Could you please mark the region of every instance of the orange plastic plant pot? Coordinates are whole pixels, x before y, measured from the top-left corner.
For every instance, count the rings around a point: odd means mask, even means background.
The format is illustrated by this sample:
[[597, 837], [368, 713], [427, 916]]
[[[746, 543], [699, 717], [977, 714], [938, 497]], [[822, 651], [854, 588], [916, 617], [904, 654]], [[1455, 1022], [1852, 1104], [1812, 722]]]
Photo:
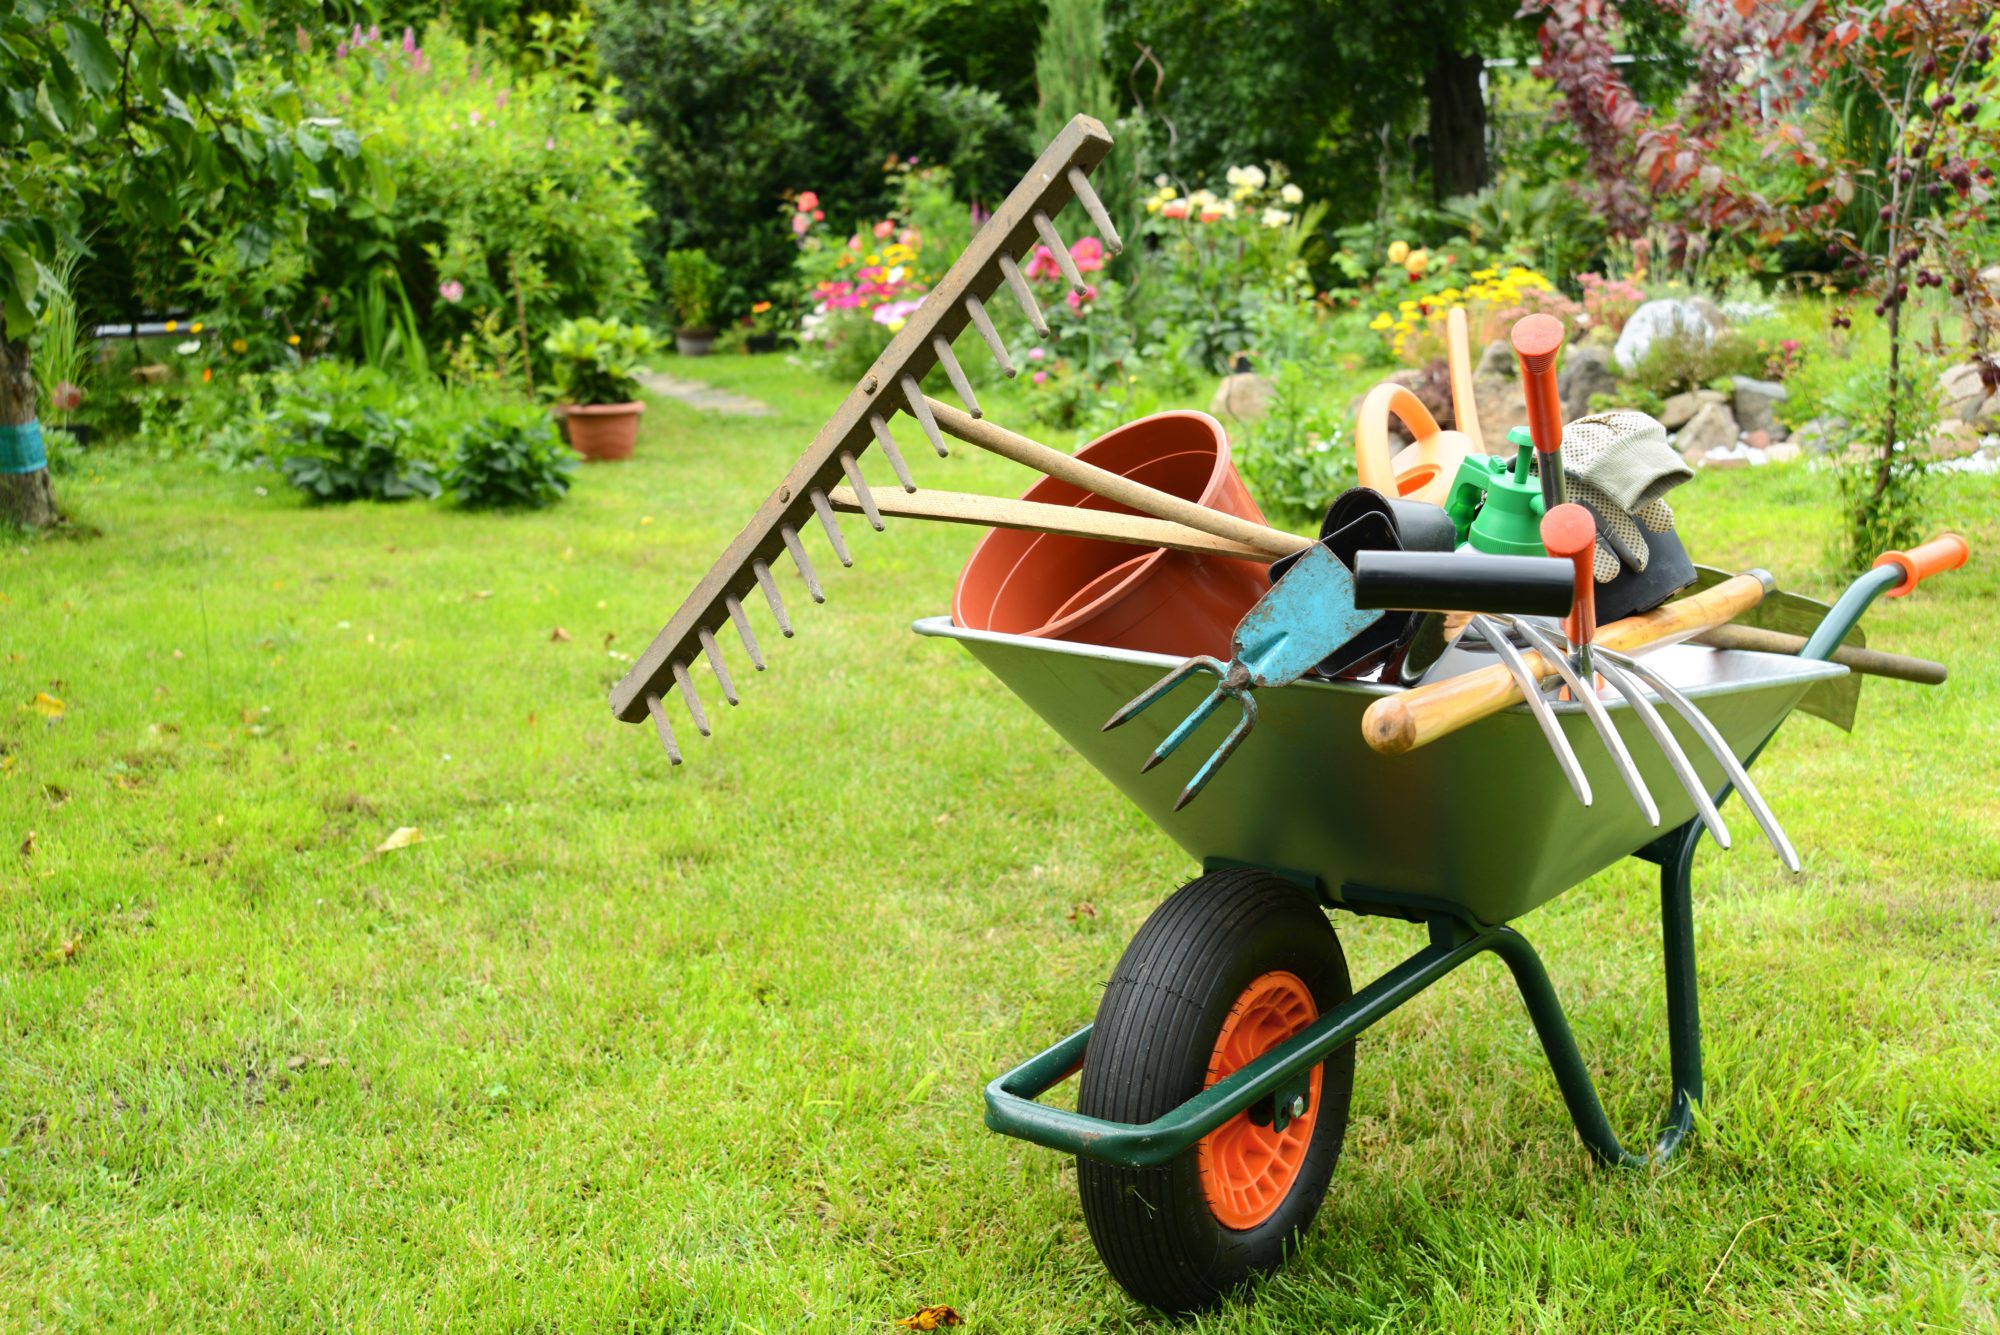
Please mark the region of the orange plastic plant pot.
[[611, 461], [629, 458], [634, 450], [641, 416], [646, 408], [642, 401], [620, 404], [598, 405], [565, 404], [561, 410], [565, 432], [572, 447], [588, 461]]
[[[960, 576], [954, 596], [953, 619], [961, 627], [1182, 656], [1201, 653], [1227, 658], [1235, 625], [1270, 587], [1264, 563], [1065, 536], [995, 529], [980, 540]], [[1260, 524], [1264, 519], [1232, 465], [1226, 434], [1220, 424], [1203, 412], [1177, 411], [1151, 415], [1120, 427], [1077, 451], [1079, 458], [1172, 494]], [[1056, 479], [1044, 478], [1026, 493], [1025, 500], [1132, 514], [1137, 512]]]

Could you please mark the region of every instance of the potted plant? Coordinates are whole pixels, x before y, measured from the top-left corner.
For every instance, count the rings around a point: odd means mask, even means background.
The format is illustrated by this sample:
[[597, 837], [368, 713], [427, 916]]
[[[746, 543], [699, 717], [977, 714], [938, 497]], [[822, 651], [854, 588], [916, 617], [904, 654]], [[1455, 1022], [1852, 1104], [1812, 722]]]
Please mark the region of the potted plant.
[[726, 282], [724, 270], [700, 249], [680, 249], [667, 252], [665, 259], [667, 295], [676, 317], [675, 343], [680, 355], [703, 356], [709, 353], [715, 337], [715, 316]]
[[640, 360], [659, 348], [658, 336], [646, 326], [586, 317], [565, 321], [544, 340], [543, 349], [551, 358], [555, 397], [572, 447], [588, 460], [627, 459], [632, 453], [644, 404], [637, 399]]

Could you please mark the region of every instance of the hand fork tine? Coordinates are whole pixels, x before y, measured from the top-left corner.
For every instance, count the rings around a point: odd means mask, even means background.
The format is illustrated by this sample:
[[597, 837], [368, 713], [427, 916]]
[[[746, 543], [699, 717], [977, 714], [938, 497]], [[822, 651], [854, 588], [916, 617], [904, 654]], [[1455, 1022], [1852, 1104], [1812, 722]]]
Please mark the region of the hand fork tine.
[[1546, 631], [1523, 618], [1514, 618], [1509, 622], [1525, 637], [1562, 679], [1587, 716], [1616, 763], [1621, 779], [1652, 826], [1661, 825], [1660, 813], [1623, 739], [1594, 690], [1588, 687], [1568, 662], [1565, 649]]
[[1521, 654], [1507, 639], [1505, 631], [1489, 616], [1474, 616], [1471, 623], [1495, 649], [1521, 691], [1530, 711], [1548, 742], [1561, 769], [1581, 804], [1587, 807], [1592, 804], [1592, 791], [1575, 753], [1548, 703], [1541, 695], [1539, 683], [1529, 671]]
[[1720, 847], [1726, 850], [1732, 846], [1730, 836], [1708, 792], [1676, 739], [1637, 683], [1617, 665], [1600, 659], [1596, 666], [1598, 671], [1627, 701], [1661, 750], [1673, 771], [1694, 804], [1703, 822]]

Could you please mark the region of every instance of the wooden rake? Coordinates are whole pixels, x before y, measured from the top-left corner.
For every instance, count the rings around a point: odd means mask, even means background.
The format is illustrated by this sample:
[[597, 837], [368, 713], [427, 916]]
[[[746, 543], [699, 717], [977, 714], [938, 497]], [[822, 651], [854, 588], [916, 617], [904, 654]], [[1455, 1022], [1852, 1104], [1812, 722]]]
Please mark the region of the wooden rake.
[[[613, 713], [627, 723], [650, 717], [673, 764], [683, 760], [663, 699], [670, 688], [677, 691], [700, 735], [712, 731], [690, 671], [698, 657], [708, 662], [725, 701], [734, 706], [739, 698], [716, 638], [725, 621], [734, 627], [754, 668], [766, 667], [742, 603], [760, 589], [783, 635], [793, 634], [770, 564], [789, 554], [814, 602], [824, 602], [824, 591], [803, 547], [799, 531], [816, 516], [843, 567], [853, 562], [834, 513], [852, 506], [879, 532], [883, 513], [911, 512], [903, 507], [876, 504], [856, 460], [870, 443], [878, 444], [905, 492], [917, 489], [889, 428], [897, 412], [909, 413], [940, 457], [946, 455], [945, 432], [993, 449], [993, 440], [1021, 440], [983, 421], [974, 391], [951, 347], [968, 323], [975, 328], [1004, 373], [1011, 378], [1017, 370], [984, 305], [1004, 282], [1038, 336], [1049, 334], [1045, 320], [1020, 266], [1021, 257], [1046, 244], [1069, 286], [1081, 293], [1087, 286], [1053, 220], [1071, 199], [1078, 202], [1111, 254], [1123, 246], [1089, 178], [1113, 143], [1100, 122], [1079, 114], [1052, 141], [825, 424], [779, 484], [609, 695]], [[919, 386], [932, 367], [940, 367], [967, 411], [961, 412], [926, 398]]]

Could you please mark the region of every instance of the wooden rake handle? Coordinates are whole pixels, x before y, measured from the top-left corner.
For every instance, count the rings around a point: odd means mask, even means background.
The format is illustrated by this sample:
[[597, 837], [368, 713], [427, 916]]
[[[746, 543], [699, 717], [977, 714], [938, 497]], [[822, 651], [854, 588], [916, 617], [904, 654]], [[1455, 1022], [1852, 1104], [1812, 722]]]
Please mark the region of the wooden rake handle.
[[[873, 497], [879, 515], [1079, 537], [1239, 559], [1266, 561], [1270, 558], [1259, 549], [1166, 520], [1077, 506], [1052, 504], [925, 488], [911, 495], [890, 494]], [[835, 487], [827, 494], [834, 510], [846, 513], [866, 513], [866, 508], [852, 488]]]
[[[1378, 699], [1363, 713], [1363, 739], [1379, 754], [1398, 754], [1415, 749], [1516, 703], [1523, 697], [1506, 665], [1499, 664]], [[1630, 653], [1652, 645], [1688, 639], [1743, 614], [1762, 600], [1774, 581], [1761, 571], [1736, 576], [1703, 592], [1599, 628], [1593, 642], [1615, 651]], [[1553, 672], [1537, 652], [1523, 654], [1530, 676], [1538, 679]]]

